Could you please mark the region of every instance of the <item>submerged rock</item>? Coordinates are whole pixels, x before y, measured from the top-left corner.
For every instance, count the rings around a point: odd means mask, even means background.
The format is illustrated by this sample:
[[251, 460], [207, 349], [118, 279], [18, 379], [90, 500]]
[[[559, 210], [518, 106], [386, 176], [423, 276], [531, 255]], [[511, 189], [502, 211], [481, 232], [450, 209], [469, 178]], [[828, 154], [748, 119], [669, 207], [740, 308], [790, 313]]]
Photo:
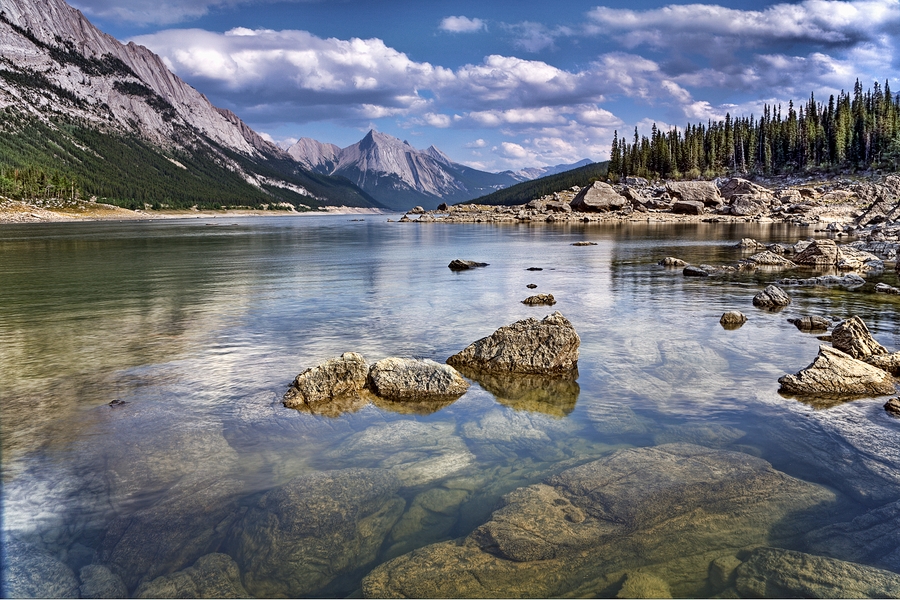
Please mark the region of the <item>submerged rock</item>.
[[687, 277], [707, 277], [711, 274], [704, 269], [697, 266], [689, 265], [683, 268], [683, 275]]
[[580, 339], [573, 326], [558, 310], [557, 311], [540, 321], [534, 318], [524, 319], [498, 329], [491, 335], [475, 342], [460, 352], [447, 359], [447, 363], [454, 366], [467, 367], [490, 372], [545, 374], [563, 373], [576, 369]]
[[781, 308], [790, 304], [792, 299], [782, 289], [775, 285], [768, 285], [765, 289], [754, 296], [753, 301], [753, 305], [762, 308], [772, 309]]
[[489, 266], [489, 264], [480, 262], [457, 259], [455, 259], [447, 266], [452, 270], [456, 271], [467, 270], [480, 267], [484, 267]]
[[317, 595], [326, 591], [327, 586], [341, 575], [355, 570], [373, 562], [381, 545], [403, 511], [405, 503], [396, 493], [400, 485], [399, 479], [388, 471], [379, 469], [348, 469], [339, 471], [326, 471], [298, 478], [265, 494], [256, 505], [250, 508], [235, 530], [229, 546], [243, 573], [243, 582], [247, 591], [258, 597], [289, 597]]
[[831, 324], [831, 321], [827, 318], [815, 316], [802, 316], [804, 317], [793, 319], [788, 319], [788, 322], [793, 323], [800, 331], [827, 331]]
[[[844, 560], [866, 564], [900, 573], [900, 536], [897, 535], [900, 530], [900, 499], [869, 511], [847, 522], [833, 524], [810, 532], [806, 537], [806, 544], [808, 551]], [[900, 407], [900, 402], [895, 398], [891, 400]]]
[[707, 583], [708, 553], [718, 557], [748, 546], [794, 539], [808, 529], [811, 508], [834, 500], [834, 494], [822, 487], [792, 478], [773, 469], [766, 461], [744, 454], [704, 448], [687, 444], [669, 444], [663, 446], [623, 450], [552, 476], [540, 484], [519, 488], [504, 497], [502, 506], [494, 511], [491, 518], [464, 539], [430, 545], [378, 566], [362, 582], [365, 597], [596, 597], [616, 583], [606, 575], [617, 572], [652, 572], [652, 565], [697, 554], [697, 573], [684, 576], [671, 591], [676, 596], [700, 596]]
[[[81, 598], [128, 598], [128, 591], [121, 577], [114, 574], [104, 565], [90, 564], [81, 568], [79, 575], [81, 582], [79, 590]], [[154, 597], [177, 597], [158, 595]]]
[[814, 287], [818, 286], [829, 287], [843, 287], [851, 290], [862, 286], [866, 283], [865, 279], [858, 275], [853, 273], [849, 273], [842, 276], [828, 275], [802, 279], [792, 278], [781, 279], [776, 282], [780, 285], [791, 286]]
[[311, 407], [332, 401], [337, 398], [356, 395], [366, 386], [369, 366], [363, 356], [354, 352], [343, 353], [339, 358], [331, 359], [315, 367], [307, 369], [298, 375], [284, 396], [284, 406], [294, 408], [304, 405]]
[[819, 556], [775, 548], [757, 548], [737, 570], [736, 588], [741, 597], [814, 598], [887, 598], [900, 596], [900, 575], [871, 567]]
[[453, 367], [427, 359], [405, 359], [392, 357], [376, 362], [369, 371], [368, 378], [372, 391], [381, 397], [392, 400], [426, 400], [441, 396], [459, 397], [467, 391], [469, 385]]
[[551, 376], [527, 374], [511, 374], [477, 370], [461, 367], [462, 374], [475, 381], [485, 390], [492, 394], [499, 403], [515, 409], [542, 413], [559, 417], [565, 416], [574, 410], [580, 393], [580, 387], [576, 381], [578, 374], [577, 369], [562, 376], [557, 375]]
[[720, 324], [727, 329], [737, 329], [747, 321], [747, 317], [739, 311], [727, 311], [720, 317]]
[[162, 576], [142, 584], [135, 593], [135, 598], [248, 598], [249, 594], [242, 584], [238, 567], [234, 560], [226, 554], [212, 553], [199, 558], [191, 567], [171, 574]]
[[872, 337], [864, 321], [857, 316], [853, 316], [837, 325], [832, 332], [832, 343], [835, 348], [857, 359], [865, 359], [874, 355], [887, 355], [887, 350], [877, 342]]
[[6, 539], [2, 546], [2, 555], [3, 563], [0, 567], [0, 581], [4, 597], [11, 598], [76, 598], [79, 594], [79, 585], [74, 573], [69, 567], [57, 559], [29, 544], [14, 540]]
[[538, 295], [531, 296], [522, 301], [523, 304], [535, 306], [536, 305], [544, 305], [551, 306], [555, 304], [556, 300], [552, 294], [536, 294]]
[[779, 391], [791, 394], [804, 395], [816, 394], [836, 396], [872, 396], [892, 394], [895, 390], [894, 378], [886, 372], [854, 358], [837, 349], [822, 345], [816, 358], [809, 366], [793, 375], [785, 375], [777, 380], [782, 385]]

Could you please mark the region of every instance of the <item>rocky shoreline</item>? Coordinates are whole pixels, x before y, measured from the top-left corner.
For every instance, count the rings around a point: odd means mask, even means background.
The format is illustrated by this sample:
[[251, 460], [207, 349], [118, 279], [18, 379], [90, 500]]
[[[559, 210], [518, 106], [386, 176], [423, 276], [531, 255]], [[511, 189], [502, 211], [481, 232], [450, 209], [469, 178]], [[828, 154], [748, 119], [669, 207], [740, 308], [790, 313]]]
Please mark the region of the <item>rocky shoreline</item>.
[[513, 206], [492, 206], [472, 204], [442, 205], [432, 212], [417, 207], [405, 214], [398, 222], [437, 223], [589, 223], [614, 221], [687, 222], [782, 222], [802, 226], [823, 226], [844, 234], [862, 227], [884, 224], [900, 218], [900, 176], [888, 175], [868, 180], [834, 179], [821, 181], [769, 180], [762, 185], [742, 178], [721, 178], [714, 181], [684, 181], [650, 182], [643, 178], [629, 177], [622, 183], [612, 185], [598, 181], [585, 188], [575, 187]]

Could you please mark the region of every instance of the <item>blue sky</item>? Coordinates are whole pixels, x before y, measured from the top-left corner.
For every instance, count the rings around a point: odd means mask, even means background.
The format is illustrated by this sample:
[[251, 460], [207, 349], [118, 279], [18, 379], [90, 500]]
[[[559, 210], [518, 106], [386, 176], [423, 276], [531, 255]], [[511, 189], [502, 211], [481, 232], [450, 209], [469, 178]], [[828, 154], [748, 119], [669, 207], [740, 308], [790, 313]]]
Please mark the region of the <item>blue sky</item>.
[[630, 137], [635, 127], [648, 133], [652, 122], [666, 128], [733, 115], [760, 114], [763, 104], [806, 100], [812, 90], [820, 101], [852, 86], [857, 77], [867, 87], [877, 80], [900, 92], [900, 0], [803, 1], [770, 3], [731, 1], [715, 3], [544, 1], [306, 0], [275, 2], [261, 0], [71, 0], [98, 26], [121, 40], [141, 43], [162, 56], [172, 70], [219, 106], [231, 109], [256, 130], [279, 143], [307, 136], [343, 147], [357, 141], [372, 127], [423, 148], [433, 144], [458, 162], [491, 171], [607, 158], [613, 130]]

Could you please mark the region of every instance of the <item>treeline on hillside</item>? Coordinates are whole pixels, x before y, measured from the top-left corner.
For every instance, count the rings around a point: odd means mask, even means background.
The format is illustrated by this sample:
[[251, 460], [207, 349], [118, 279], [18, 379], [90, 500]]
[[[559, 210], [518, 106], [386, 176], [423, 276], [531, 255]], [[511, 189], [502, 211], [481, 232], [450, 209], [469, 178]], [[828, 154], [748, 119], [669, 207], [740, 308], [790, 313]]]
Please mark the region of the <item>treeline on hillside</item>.
[[[258, 207], [286, 202], [300, 209], [323, 205], [321, 201], [284, 188], [266, 185], [263, 190], [246, 182], [240, 174], [223, 166], [221, 157], [207, 147], [198, 144], [193, 150], [163, 151], [136, 136], [106, 132], [69, 120], [57, 119], [51, 125], [8, 109], [0, 114], [0, 195], [17, 199], [40, 199], [44, 198], [85, 199], [96, 197], [99, 201], [133, 209], [146, 207], [183, 209], [192, 207], [217, 208], [228, 206]], [[377, 203], [347, 181], [298, 172], [295, 165], [275, 164], [250, 159], [220, 148], [221, 152], [245, 168], [273, 180], [286, 180], [334, 203], [356, 206], [370, 206]]]
[[631, 144], [614, 133], [609, 166], [609, 177], [614, 180], [628, 176], [680, 179], [712, 178], [728, 174], [786, 174], [818, 170], [831, 171], [877, 168], [897, 169], [900, 165], [900, 94], [893, 96], [887, 80], [882, 88], [877, 82], [866, 92], [857, 80], [852, 94], [841, 92], [836, 99], [832, 94], [827, 103], [818, 102], [812, 93], [805, 105], [795, 108], [792, 100], [784, 113], [781, 106], [765, 106], [762, 116], [733, 118], [728, 113], [723, 121], [689, 125], [683, 130], [660, 131], [654, 123], [650, 137], [639, 137], [636, 129]]
[[484, 196], [468, 201], [462, 204], [511, 205], [524, 204], [534, 199], [576, 186], [584, 187], [595, 181], [606, 179], [608, 162], [601, 162], [591, 164], [564, 172], [513, 185]]

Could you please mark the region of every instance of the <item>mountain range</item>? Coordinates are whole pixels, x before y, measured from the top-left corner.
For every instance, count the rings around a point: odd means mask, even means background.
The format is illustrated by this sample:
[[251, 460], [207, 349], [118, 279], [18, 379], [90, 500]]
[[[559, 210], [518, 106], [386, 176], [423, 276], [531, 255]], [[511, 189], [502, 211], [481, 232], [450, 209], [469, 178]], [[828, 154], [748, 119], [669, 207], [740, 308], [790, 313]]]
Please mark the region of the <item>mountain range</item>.
[[136, 43], [123, 44], [96, 28], [78, 11], [61, 0], [3, 0], [0, 11], [0, 194], [8, 195], [23, 168], [69, 177], [83, 194], [125, 206], [142, 207], [148, 203], [179, 208], [195, 205], [234, 205], [289, 207], [304, 210], [339, 205], [405, 210], [417, 204], [432, 209], [442, 202], [454, 203], [473, 199], [516, 183], [583, 164], [490, 173], [455, 163], [434, 146], [421, 151], [391, 136], [371, 130], [361, 141], [345, 148], [304, 138], [284, 150], [263, 138], [230, 111], [213, 106], [205, 96], [172, 73], [158, 56]]

